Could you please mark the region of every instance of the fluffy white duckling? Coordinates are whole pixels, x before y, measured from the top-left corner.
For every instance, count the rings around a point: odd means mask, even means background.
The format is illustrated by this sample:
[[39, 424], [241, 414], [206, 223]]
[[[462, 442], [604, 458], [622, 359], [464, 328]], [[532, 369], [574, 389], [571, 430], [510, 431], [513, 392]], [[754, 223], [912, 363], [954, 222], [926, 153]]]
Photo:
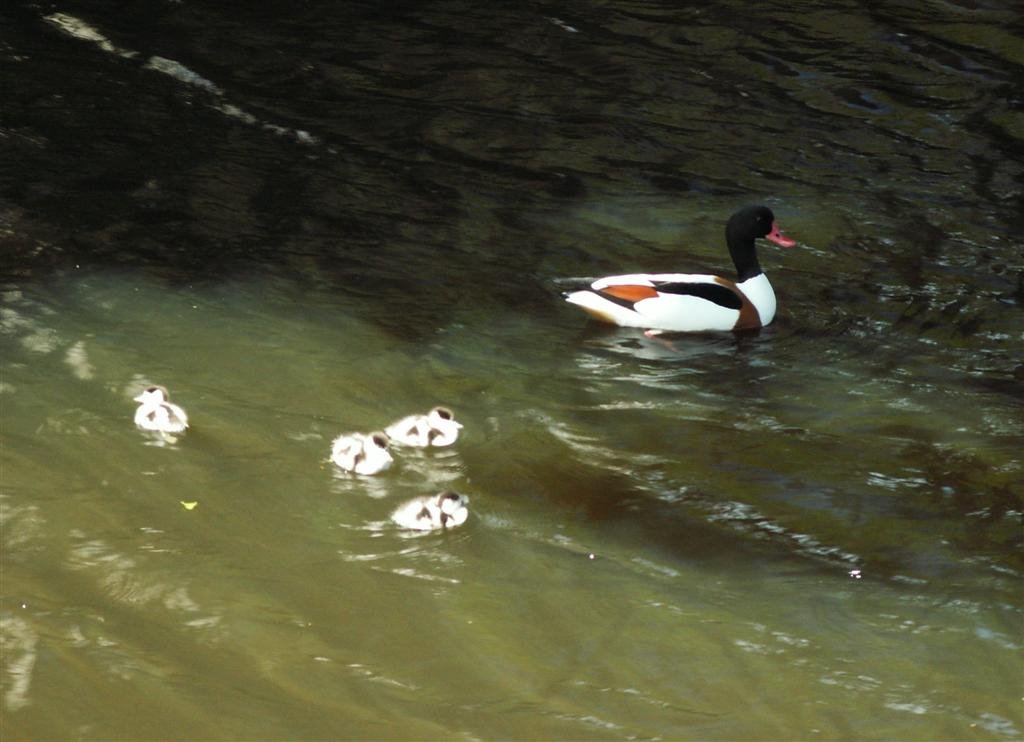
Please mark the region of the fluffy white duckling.
[[386, 470], [394, 461], [388, 450], [390, 439], [385, 433], [377, 431], [368, 434], [356, 433], [349, 433], [339, 436], [332, 442], [331, 461], [341, 468], [359, 474], [370, 475]]
[[149, 386], [132, 400], [141, 403], [135, 412], [134, 423], [141, 428], [166, 434], [181, 433], [185, 431], [188, 426], [188, 420], [186, 412], [179, 406], [169, 401], [167, 389], [161, 386]]
[[425, 415], [410, 415], [386, 427], [386, 433], [399, 444], [416, 447], [437, 447], [448, 446], [455, 443], [463, 426], [454, 419], [454, 414], [449, 408], [438, 406]]
[[437, 495], [415, 498], [403, 504], [393, 512], [391, 518], [397, 524], [405, 528], [425, 531], [450, 528], [460, 525], [468, 519], [468, 498], [449, 489]]

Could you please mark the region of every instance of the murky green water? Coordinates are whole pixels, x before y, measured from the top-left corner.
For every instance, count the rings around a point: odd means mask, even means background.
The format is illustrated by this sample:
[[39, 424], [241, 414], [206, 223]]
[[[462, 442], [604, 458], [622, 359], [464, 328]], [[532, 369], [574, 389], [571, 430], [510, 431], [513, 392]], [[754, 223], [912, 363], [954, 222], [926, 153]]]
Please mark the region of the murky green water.
[[[1016, 573], [963, 539], [987, 538], [990, 551], [1015, 531], [981, 513], [958, 513], [956, 499], [979, 498], [998, 474], [983, 465], [1011, 454], [981, 430], [993, 409], [962, 412], [970, 393], [939, 394], [915, 381], [870, 380], [860, 361], [839, 354], [828, 369], [811, 367], [799, 338], [786, 329], [739, 343], [731, 338], [687, 340], [680, 353], [627, 333], [580, 331], [569, 315], [549, 324], [523, 315], [459, 317], [426, 342], [402, 342], [354, 316], [352, 299], [257, 278], [211, 288], [177, 288], [118, 274], [74, 274], [5, 298], [4, 618], [6, 726], [20, 735], [143, 736], [313, 736], [640, 737], [929, 734], [960, 736], [975, 728], [1013, 736], [1020, 647]], [[324, 462], [330, 437], [343, 430], [369, 427], [440, 400], [455, 405], [468, 430], [455, 449], [402, 456], [395, 470], [372, 480], [341, 476]], [[407, 535], [386, 523], [397, 501], [450, 485], [472, 496], [471, 522], [448, 535]], [[155, 379], [167, 384], [191, 413], [194, 430], [177, 444], [156, 446], [131, 424], [133, 390]]]
[[[231, 13], [189, 2], [136, 10], [8, 8], [0, 33], [7, 118], [0, 121], [0, 357], [0, 694], [3, 739], [1019, 739], [1024, 732], [1022, 663], [1024, 434], [1020, 102], [1010, 85], [1019, 73], [1019, 17], [1000, 6], [743, 6], [618, 3], [481, 7], [449, 2], [381, 9], [354, 3]], [[768, 202], [799, 248], [761, 251], [781, 303], [777, 321], [759, 334], [649, 339], [636, 332], [596, 326], [558, 297], [566, 278], [636, 270], [725, 270], [721, 225], [738, 203]], [[393, 470], [372, 479], [344, 476], [326, 461], [331, 438], [346, 430], [368, 430], [444, 402], [467, 427], [453, 449], [403, 452]], [[406, 534], [387, 520], [397, 503], [450, 486], [471, 496], [469, 522], [450, 533]], [[135, 392], [160, 382], [190, 414], [193, 429], [173, 444], [149, 438], [132, 425]]]

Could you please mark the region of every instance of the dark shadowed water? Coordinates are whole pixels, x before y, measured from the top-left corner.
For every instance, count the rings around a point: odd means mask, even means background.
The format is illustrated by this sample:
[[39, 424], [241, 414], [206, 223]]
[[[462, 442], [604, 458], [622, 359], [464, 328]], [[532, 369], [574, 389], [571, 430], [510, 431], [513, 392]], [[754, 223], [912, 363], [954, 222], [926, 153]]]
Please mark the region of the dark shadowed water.
[[[1024, 464], [1024, 22], [1011, 3], [333, 2], [224, 4], [201, 1], [12, 3], [0, 7], [0, 627], [3, 739], [1021, 739]], [[758, 334], [648, 338], [636, 331], [598, 326], [558, 296], [569, 279], [635, 271], [727, 272], [722, 225], [744, 203], [767, 203], [799, 247], [760, 251], [781, 303], [777, 320]], [[326, 461], [331, 438], [346, 430], [368, 430], [444, 402], [466, 426], [454, 448], [400, 453], [395, 468], [372, 479], [344, 475]], [[447, 533], [407, 534], [387, 520], [399, 502], [451, 486], [471, 497], [469, 522]], [[190, 413], [193, 429], [174, 443], [147, 437], [132, 425], [133, 396], [150, 383], [163, 383]]]

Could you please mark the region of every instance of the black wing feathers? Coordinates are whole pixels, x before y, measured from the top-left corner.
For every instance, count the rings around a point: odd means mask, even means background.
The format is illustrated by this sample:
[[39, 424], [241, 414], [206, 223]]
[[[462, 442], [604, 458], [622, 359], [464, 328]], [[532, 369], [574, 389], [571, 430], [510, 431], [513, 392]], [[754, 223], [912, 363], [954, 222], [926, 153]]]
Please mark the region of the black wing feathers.
[[656, 290], [662, 293], [682, 295], [692, 295], [712, 302], [726, 308], [738, 310], [742, 309], [742, 301], [735, 291], [721, 284], [682, 282], [655, 283]]

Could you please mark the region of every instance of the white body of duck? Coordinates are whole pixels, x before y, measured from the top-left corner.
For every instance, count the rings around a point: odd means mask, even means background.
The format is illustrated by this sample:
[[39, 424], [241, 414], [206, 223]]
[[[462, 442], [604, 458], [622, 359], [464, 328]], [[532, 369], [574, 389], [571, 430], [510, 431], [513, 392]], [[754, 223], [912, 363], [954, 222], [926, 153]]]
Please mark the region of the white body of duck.
[[391, 518], [397, 524], [405, 528], [425, 531], [451, 528], [463, 524], [468, 519], [468, 497], [449, 490], [436, 495], [416, 498], [405, 503], [393, 512]]
[[754, 329], [769, 324], [775, 316], [776, 300], [773, 288], [759, 266], [754, 240], [763, 237], [784, 247], [794, 247], [795, 241], [781, 233], [772, 213], [766, 206], [743, 208], [730, 218], [726, 227], [726, 240], [738, 274], [736, 282], [713, 274], [630, 274], [606, 277], [594, 281], [588, 289], [568, 293], [565, 298], [599, 319], [618, 325], [670, 332], [731, 331]]
[[339, 467], [345, 470], [364, 475], [372, 475], [387, 469], [394, 461], [388, 450], [389, 439], [386, 434], [378, 431], [369, 434], [349, 433], [337, 437], [332, 443], [330, 460]]
[[170, 434], [184, 432], [188, 427], [188, 416], [180, 406], [169, 401], [167, 389], [160, 386], [149, 386], [132, 400], [141, 403], [135, 412], [134, 421], [137, 426], [146, 430]]
[[457, 439], [462, 425], [455, 420], [453, 412], [446, 407], [435, 407], [426, 415], [410, 415], [388, 426], [385, 431], [392, 440], [402, 445], [417, 447], [440, 447], [452, 445]]

